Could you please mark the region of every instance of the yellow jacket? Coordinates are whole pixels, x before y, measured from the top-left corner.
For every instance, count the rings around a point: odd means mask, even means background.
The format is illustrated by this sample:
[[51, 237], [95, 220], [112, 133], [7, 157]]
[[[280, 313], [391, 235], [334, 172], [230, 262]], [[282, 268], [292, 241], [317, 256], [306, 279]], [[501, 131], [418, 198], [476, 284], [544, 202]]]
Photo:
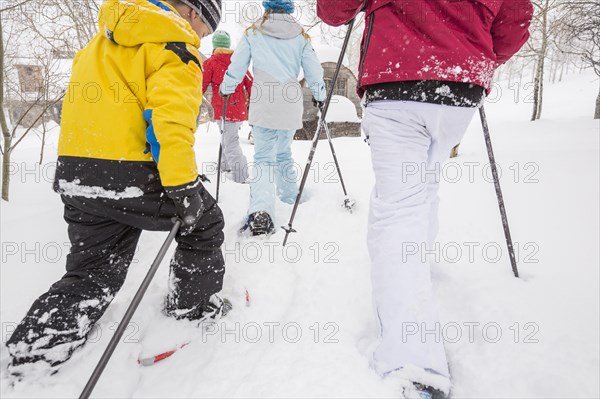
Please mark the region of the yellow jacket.
[[[104, 164], [127, 161], [156, 163], [161, 182], [169, 195], [179, 195], [197, 181], [198, 173], [193, 145], [197, 118], [202, 98], [202, 73], [201, 58], [198, 50], [200, 40], [190, 26], [169, 4], [155, 0], [106, 0], [101, 7], [99, 18], [100, 32], [75, 57], [70, 85], [64, 101], [59, 146], [59, 161], [84, 163], [90, 161], [102, 168]], [[126, 179], [126, 174], [120, 173], [119, 178]]]

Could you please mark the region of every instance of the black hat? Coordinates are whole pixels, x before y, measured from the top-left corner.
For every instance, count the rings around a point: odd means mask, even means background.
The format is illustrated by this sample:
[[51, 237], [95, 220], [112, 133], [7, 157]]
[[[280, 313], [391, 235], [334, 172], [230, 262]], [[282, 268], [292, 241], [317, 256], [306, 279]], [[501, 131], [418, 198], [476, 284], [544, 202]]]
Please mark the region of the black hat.
[[221, 18], [221, 8], [222, 0], [180, 0], [185, 4], [195, 10], [205, 23], [210, 29], [211, 33], [215, 31], [220, 22]]

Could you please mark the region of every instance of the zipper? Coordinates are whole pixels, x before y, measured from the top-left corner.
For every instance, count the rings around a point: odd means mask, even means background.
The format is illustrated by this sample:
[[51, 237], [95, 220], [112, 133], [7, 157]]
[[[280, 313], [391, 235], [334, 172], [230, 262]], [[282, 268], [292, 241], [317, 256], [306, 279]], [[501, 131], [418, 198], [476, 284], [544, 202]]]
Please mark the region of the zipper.
[[371, 15], [368, 28], [367, 33], [365, 40], [365, 47], [363, 52], [362, 57], [361, 63], [359, 69], [358, 85], [360, 88], [360, 83], [362, 79], [363, 75], [364, 64], [365, 62], [368, 49], [372, 32], [374, 21], [374, 17], [375, 15], [374, 11]]

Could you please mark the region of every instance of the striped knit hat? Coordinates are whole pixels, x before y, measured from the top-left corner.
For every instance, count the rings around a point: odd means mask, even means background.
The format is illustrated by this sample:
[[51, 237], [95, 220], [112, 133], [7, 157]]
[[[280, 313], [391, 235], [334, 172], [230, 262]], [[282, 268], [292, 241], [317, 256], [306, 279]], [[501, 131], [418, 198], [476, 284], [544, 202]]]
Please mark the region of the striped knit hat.
[[212, 33], [216, 30], [221, 20], [221, 0], [179, 0], [183, 3], [187, 5], [197, 12], [202, 19], [205, 24], [209, 27]]

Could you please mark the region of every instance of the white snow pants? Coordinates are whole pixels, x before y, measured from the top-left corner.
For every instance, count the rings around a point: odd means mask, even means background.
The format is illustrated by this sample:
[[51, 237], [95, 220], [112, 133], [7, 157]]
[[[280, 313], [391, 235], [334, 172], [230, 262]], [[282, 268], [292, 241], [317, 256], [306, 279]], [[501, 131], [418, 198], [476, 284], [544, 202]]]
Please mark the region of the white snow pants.
[[422, 257], [422, 250], [429, 247], [435, 238], [438, 228], [438, 190], [441, 164], [449, 155], [451, 148], [460, 142], [476, 109], [406, 101], [376, 101], [367, 106], [363, 121], [363, 129], [370, 143], [375, 181], [371, 199], [368, 228], [368, 246], [372, 264], [372, 283], [374, 302], [380, 324], [380, 342], [373, 356], [374, 366], [381, 375], [404, 368], [416, 368], [448, 377], [449, 372], [432, 289], [429, 263]]
[[242, 122], [235, 122], [225, 121], [222, 139], [222, 149], [223, 147], [222, 162], [221, 166], [223, 170], [230, 170], [233, 174], [233, 180], [238, 183], [241, 183], [246, 181], [248, 177], [248, 171], [247, 160], [241, 149], [238, 132]]

